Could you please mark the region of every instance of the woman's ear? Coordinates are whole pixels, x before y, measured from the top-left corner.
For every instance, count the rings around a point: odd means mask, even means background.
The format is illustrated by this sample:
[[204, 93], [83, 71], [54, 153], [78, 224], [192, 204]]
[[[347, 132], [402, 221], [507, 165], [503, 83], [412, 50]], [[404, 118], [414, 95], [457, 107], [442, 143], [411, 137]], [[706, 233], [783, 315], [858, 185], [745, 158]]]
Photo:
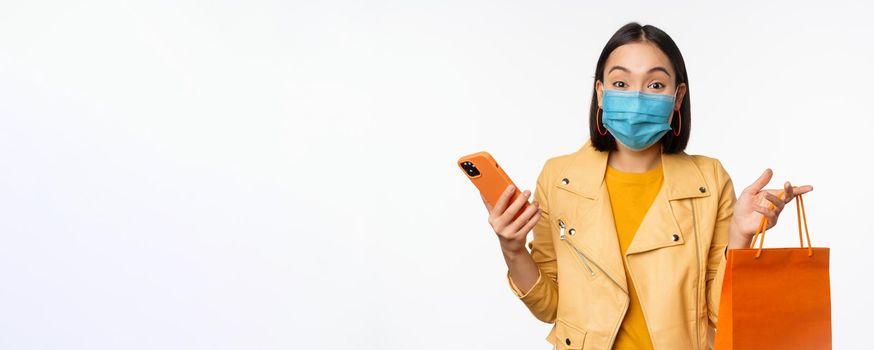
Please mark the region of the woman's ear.
[[602, 94], [603, 94], [601, 81], [597, 80], [595, 82], [595, 91], [597, 95], [598, 104], [599, 108], [602, 107]]
[[686, 92], [687, 87], [685, 83], [681, 83], [678, 87], [675, 102], [674, 110], [676, 110], [680, 109], [683, 100]]

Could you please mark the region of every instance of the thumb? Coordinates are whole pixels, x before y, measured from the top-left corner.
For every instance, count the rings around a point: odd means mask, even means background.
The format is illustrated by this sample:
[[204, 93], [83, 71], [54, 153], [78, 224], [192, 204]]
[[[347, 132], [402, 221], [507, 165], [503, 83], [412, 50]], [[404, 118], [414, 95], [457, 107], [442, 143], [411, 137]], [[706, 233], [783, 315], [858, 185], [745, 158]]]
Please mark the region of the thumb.
[[770, 168], [767, 168], [753, 184], [744, 189], [744, 192], [753, 195], [757, 193], [763, 189], [769, 182], [772, 178], [773, 172]]

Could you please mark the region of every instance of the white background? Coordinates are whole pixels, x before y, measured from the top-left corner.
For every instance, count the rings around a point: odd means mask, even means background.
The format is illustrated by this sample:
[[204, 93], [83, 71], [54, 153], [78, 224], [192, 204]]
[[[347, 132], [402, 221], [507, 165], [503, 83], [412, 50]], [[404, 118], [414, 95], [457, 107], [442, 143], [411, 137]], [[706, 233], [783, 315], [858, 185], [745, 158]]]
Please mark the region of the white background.
[[[545, 159], [577, 150], [588, 139], [587, 118], [596, 59], [612, 33], [630, 20], [658, 26], [674, 38], [687, 61], [693, 114], [692, 136], [687, 152], [720, 158], [733, 178], [738, 192], [769, 166], [775, 170], [774, 188], [787, 180], [816, 187], [805, 199], [814, 245], [832, 248], [833, 333], [835, 349], [870, 349], [872, 240], [871, 170], [874, 64], [872, 6], [830, 1], [802, 7], [798, 2], [752, 2], [725, 6], [653, 1], [463, 1], [430, 2], [144, 1], [3, 1], [0, 5], [0, 349], [546, 349], [549, 325], [536, 320], [509, 289], [499, 246], [476, 190], [454, 164], [459, 155], [489, 150], [521, 187], [531, 189]], [[793, 203], [768, 239], [767, 246], [796, 245]]]

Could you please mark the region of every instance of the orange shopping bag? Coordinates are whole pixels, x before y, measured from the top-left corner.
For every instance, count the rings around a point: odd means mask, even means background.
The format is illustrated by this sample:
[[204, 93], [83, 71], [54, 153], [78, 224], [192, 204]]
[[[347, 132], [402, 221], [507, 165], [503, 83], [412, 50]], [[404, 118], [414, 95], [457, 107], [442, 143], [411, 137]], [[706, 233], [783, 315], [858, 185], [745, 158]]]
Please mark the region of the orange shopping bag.
[[[741, 349], [831, 349], [831, 320], [829, 266], [829, 248], [811, 248], [802, 195], [796, 195], [800, 248], [762, 248], [768, 218], [763, 218], [762, 223], [748, 249], [729, 249], [721, 294], [715, 344], [716, 350]], [[802, 238], [802, 217], [807, 238], [807, 249]], [[761, 240], [757, 249], [753, 248], [760, 234]]]

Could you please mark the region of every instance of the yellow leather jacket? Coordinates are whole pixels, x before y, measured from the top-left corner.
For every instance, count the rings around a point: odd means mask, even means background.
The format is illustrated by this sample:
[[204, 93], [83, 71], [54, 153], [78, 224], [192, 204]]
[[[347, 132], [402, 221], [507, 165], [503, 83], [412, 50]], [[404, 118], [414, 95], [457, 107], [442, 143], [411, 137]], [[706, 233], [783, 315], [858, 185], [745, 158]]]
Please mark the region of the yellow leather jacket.
[[541, 274], [532, 288], [523, 294], [514, 283], [508, 271], [507, 278], [511, 288], [537, 319], [555, 324], [546, 339], [558, 349], [611, 349], [629, 302], [627, 284], [623, 264], [627, 264], [642, 306], [654, 347], [661, 350], [708, 349], [712, 347], [724, 269], [729, 226], [736, 198], [731, 178], [717, 159], [698, 155], [662, 153], [663, 184], [624, 256], [620, 254], [607, 188], [603, 180], [609, 153], [596, 151], [589, 140], [577, 151], [547, 159], [537, 180], [534, 196], [543, 210], [528, 246]]

